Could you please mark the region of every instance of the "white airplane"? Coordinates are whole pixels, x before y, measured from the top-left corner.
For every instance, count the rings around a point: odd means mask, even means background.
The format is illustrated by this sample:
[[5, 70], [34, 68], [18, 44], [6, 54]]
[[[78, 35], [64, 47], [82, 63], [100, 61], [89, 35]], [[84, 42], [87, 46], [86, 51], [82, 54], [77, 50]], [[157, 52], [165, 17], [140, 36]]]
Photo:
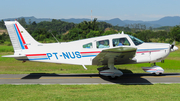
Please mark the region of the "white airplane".
[[168, 56], [170, 52], [179, 49], [173, 43], [172, 45], [164, 43], [146, 43], [135, 37], [122, 33], [115, 34], [97, 37], [79, 40], [70, 42], [52, 43], [40, 43], [35, 40], [17, 21], [5, 21], [5, 22], [14, 50], [14, 55], [7, 55], [2, 57], [9, 57], [14, 58], [18, 60], [25, 61], [45, 62], [54, 63], [60, 63], [69, 64], [82, 65], [86, 69], [85, 65], [103, 65], [104, 67], [98, 69], [100, 75], [107, 76], [114, 78], [123, 75], [123, 73], [115, 68], [114, 65], [128, 64], [145, 63], [150, 63], [155, 64], [151, 67], [142, 67], [143, 70], [150, 73], [161, 74], [165, 71], [160, 67], [155, 65], [156, 62], [160, 62], [164, 60]]

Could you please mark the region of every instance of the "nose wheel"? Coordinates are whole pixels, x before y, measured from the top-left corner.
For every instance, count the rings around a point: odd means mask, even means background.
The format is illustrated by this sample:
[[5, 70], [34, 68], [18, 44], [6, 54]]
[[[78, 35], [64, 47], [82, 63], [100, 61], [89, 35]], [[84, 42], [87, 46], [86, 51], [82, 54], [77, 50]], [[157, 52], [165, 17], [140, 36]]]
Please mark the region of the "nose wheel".
[[142, 68], [145, 72], [152, 73], [154, 75], [159, 76], [157, 75], [162, 75], [162, 74], [164, 71], [164, 69], [159, 66], [156, 66], [156, 63], [153, 63], [151, 66], [153, 67], [142, 67]]
[[155, 76], [159, 76], [163, 74], [162, 73], [151, 73]]

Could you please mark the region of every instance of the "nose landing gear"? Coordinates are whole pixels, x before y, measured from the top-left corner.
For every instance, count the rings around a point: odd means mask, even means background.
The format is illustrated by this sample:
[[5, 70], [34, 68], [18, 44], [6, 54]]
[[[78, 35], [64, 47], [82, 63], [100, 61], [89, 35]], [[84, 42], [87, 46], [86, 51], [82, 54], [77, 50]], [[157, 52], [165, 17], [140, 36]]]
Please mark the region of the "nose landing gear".
[[162, 67], [158, 66], [157, 67], [155, 62], [152, 66], [153, 67], [142, 67], [142, 68], [145, 72], [152, 73], [154, 75], [163, 75], [161, 74], [165, 71], [164, 70]]

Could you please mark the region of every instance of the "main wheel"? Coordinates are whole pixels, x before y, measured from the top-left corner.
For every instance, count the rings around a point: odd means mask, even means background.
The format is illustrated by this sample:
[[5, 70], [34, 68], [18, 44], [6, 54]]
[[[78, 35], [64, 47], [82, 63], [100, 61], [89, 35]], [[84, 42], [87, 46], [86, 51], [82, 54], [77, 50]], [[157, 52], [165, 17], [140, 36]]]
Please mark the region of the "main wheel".
[[153, 75], [158, 76], [162, 75], [162, 73], [160, 72], [158, 73], [152, 73]]
[[112, 77], [113, 76], [108, 76], [109, 79], [114, 80], [118, 78], [118, 76]]

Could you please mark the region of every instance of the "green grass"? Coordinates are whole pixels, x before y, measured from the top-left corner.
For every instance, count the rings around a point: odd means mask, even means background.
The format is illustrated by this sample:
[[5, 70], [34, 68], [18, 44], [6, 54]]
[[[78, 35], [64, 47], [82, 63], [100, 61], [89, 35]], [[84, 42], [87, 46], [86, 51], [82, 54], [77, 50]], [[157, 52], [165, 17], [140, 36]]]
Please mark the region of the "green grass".
[[13, 52], [14, 51], [12, 46], [2, 45], [0, 45], [0, 52]]
[[165, 84], [145, 85], [117, 85], [119, 84], [113, 85], [104, 85], [98, 84], [100, 85], [0, 85], [0, 100], [3, 101], [179, 101], [180, 97], [180, 84]]

